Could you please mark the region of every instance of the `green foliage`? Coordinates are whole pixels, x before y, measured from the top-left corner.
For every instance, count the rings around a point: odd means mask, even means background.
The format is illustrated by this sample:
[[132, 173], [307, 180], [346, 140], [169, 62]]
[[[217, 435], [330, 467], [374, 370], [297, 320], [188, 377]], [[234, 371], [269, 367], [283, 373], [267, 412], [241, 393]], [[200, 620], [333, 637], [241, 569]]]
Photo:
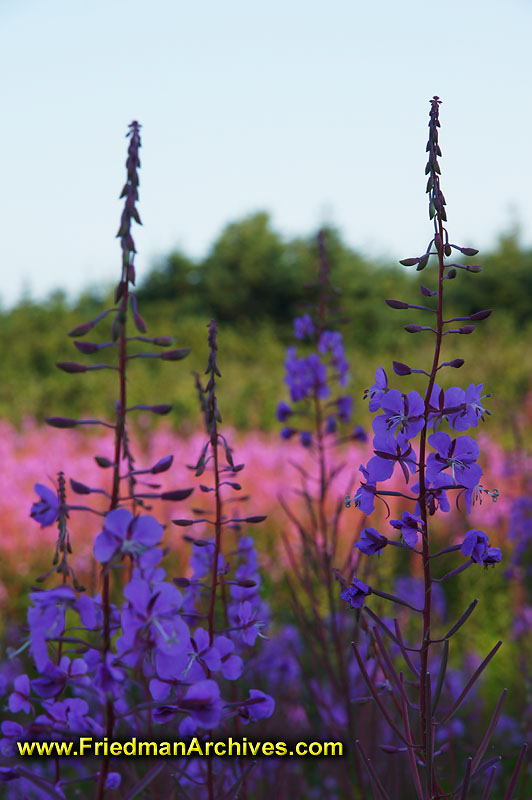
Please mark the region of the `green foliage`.
[[[154, 267], [137, 290], [140, 309], [152, 333], [172, 331], [178, 347], [192, 347], [187, 366], [200, 372], [205, 359], [205, 325], [212, 316], [219, 322], [223, 357], [225, 421], [241, 429], [274, 429], [276, 402], [287, 397], [283, 384], [284, 349], [292, 342], [292, 318], [305, 311], [303, 303], [310, 301], [313, 290], [304, 286], [316, 282], [319, 264], [315, 235], [285, 240], [273, 230], [267, 213], [258, 213], [226, 226], [204, 260], [195, 261], [176, 251]], [[494, 308], [494, 316], [473, 335], [448, 337], [444, 345], [468, 362], [468, 381], [482, 383], [494, 396], [488, 407], [494, 412], [493, 425], [509, 425], [516, 406], [530, 387], [532, 350], [524, 345], [532, 328], [532, 252], [522, 248], [516, 231], [501, 235], [496, 250], [462, 262], [480, 261], [484, 269], [478, 276], [459, 271], [455, 280], [446, 282], [445, 292], [453, 315], [464, 315], [486, 308]], [[9, 312], [0, 313], [0, 338], [3, 344], [2, 379], [0, 386], [0, 415], [16, 423], [29, 413], [40, 419], [51, 414], [83, 415], [89, 385], [91, 415], [102, 414], [112, 405], [115, 389], [112, 373], [105, 371], [67, 377], [54, 366], [57, 361], [82, 360], [65, 333], [113, 303], [111, 299], [86, 291], [71, 309], [59, 290], [41, 304], [25, 299]], [[368, 404], [360, 402], [364, 388], [372, 384], [376, 362], [390, 371], [393, 358], [403, 360], [406, 345], [409, 363], [428, 368], [430, 359], [430, 334], [407, 334], [402, 327], [408, 322], [428, 323], [426, 312], [391, 310], [382, 300], [386, 297], [424, 304], [419, 289], [421, 282], [430, 283], [429, 269], [421, 274], [406, 268], [372, 261], [350, 248], [335, 229], [327, 228], [325, 238], [333, 285], [338, 286], [346, 350], [355, 380], [349, 385], [354, 397], [356, 421], [369, 424]], [[172, 381], [156, 359], [138, 359], [133, 364], [138, 376], [132, 387], [150, 385], [153, 402], [165, 400], [176, 405], [171, 418], [190, 429], [200, 420], [193, 379]], [[454, 373], [441, 376], [441, 384], [460, 378]], [[113, 354], [104, 349], [99, 360], [104, 361]], [[492, 373], [486, 379], [486, 361]], [[149, 402], [141, 395], [134, 402]]]

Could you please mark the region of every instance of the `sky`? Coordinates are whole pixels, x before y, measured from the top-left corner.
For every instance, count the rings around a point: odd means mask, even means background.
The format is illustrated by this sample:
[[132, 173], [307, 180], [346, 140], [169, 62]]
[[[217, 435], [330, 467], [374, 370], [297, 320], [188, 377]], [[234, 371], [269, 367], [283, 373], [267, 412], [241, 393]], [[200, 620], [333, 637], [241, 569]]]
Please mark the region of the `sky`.
[[193, 0], [90, 0], [0, 0], [0, 70], [3, 75], [0, 180], [0, 304], [8, 309], [24, 295], [40, 300], [60, 287], [73, 299], [83, 288], [99, 289], [116, 284], [120, 270], [119, 242], [115, 237], [121, 212], [118, 198], [125, 179], [126, 131], [134, 118], [142, 124], [140, 211], [144, 226], [135, 230], [139, 281], [174, 248], [201, 259], [227, 224], [259, 210], [270, 212], [274, 229], [286, 237], [312, 234], [323, 222], [336, 226], [350, 246], [374, 258], [399, 259], [423, 252], [432, 234], [427, 212], [425, 167], [429, 98], [440, 95], [442, 189], [446, 197], [451, 242], [490, 249], [501, 233], [519, 225], [523, 244], [532, 245], [532, 195], [530, 191], [531, 61], [532, 3], [528, 0], [403, 0]]

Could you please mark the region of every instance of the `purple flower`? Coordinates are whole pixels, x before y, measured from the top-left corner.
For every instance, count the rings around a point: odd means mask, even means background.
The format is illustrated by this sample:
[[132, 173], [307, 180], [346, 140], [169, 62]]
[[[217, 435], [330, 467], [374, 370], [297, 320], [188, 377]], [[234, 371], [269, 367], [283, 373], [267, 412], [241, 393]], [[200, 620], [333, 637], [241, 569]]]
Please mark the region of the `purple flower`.
[[220, 656], [221, 664], [221, 670], [223, 677], [229, 680], [235, 680], [239, 678], [243, 670], [243, 662], [241, 658], [234, 654], [235, 643], [225, 636], [217, 636], [214, 641], [214, 646], [217, 650]]
[[326, 434], [331, 434], [335, 432], [337, 428], [336, 420], [333, 416], [329, 416], [326, 420], [325, 431]]
[[494, 547], [488, 547], [484, 557], [483, 562], [486, 569], [489, 564], [494, 565], [502, 560], [502, 552], [500, 548]]
[[60, 500], [57, 493], [42, 484], [38, 483], [34, 485], [34, 490], [42, 500], [33, 504], [31, 510], [30, 516], [40, 523], [42, 528], [52, 525], [56, 520], [59, 514]]
[[388, 543], [387, 538], [379, 533], [375, 528], [364, 528], [361, 532], [361, 538], [354, 546], [367, 555], [373, 555], [380, 552]]
[[295, 352], [295, 347], [288, 347], [287, 352], [287, 358], [285, 363], [286, 371], [285, 383], [290, 389], [292, 402], [296, 402], [309, 396], [315, 391], [320, 399], [326, 399], [331, 391], [327, 385], [327, 371], [325, 365], [321, 363], [319, 356], [314, 353], [303, 359], [297, 359]]
[[338, 372], [338, 378], [341, 386], [345, 386], [347, 381], [347, 375], [349, 364], [345, 358], [342, 337], [341, 333], [336, 331], [323, 331], [318, 344], [318, 349], [320, 353], [324, 354], [330, 351], [332, 356], [332, 365]]
[[418, 532], [422, 525], [422, 519], [419, 517], [406, 511], [403, 512], [401, 520], [391, 520], [390, 524], [401, 532], [402, 539], [408, 547], [412, 548], [415, 547], [418, 541]]
[[293, 323], [294, 327], [294, 334], [295, 338], [302, 340], [306, 338], [311, 338], [315, 332], [315, 326], [309, 314], [305, 314], [302, 316], [294, 319]]
[[390, 389], [382, 399], [381, 406], [384, 413], [373, 420], [373, 429], [376, 434], [385, 434], [391, 430], [402, 433], [408, 439], [412, 439], [422, 430], [425, 422], [424, 418], [425, 404], [418, 392], [412, 391], [405, 395], [395, 389]]
[[[375, 507], [375, 500], [376, 490], [375, 483], [370, 483], [368, 470], [361, 464], [359, 468], [367, 482], [365, 483], [361, 483], [361, 485], [353, 497], [353, 501], [356, 507], [360, 509], [364, 513], [368, 515], [374, 511]], [[346, 499], [346, 507], [349, 507], [350, 501], [348, 497]]]
[[31, 711], [32, 707], [29, 701], [31, 693], [29, 677], [25, 674], [21, 674], [16, 677], [14, 683], [14, 690], [9, 699], [9, 710], [13, 713], [17, 713], [18, 711], [22, 711], [28, 715]]
[[371, 388], [366, 390], [364, 394], [364, 399], [369, 395], [370, 399], [369, 408], [370, 412], [374, 412], [380, 409], [382, 400], [385, 394], [389, 391], [387, 381], [387, 374], [382, 366], [377, 369], [375, 376], [375, 383]]
[[353, 412], [353, 402], [352, 397], [348, 396], [339, 397], [336, 402], [338, 418], [343, 422], [349, 423], [350, 419]]
[[445, 407], [450, 409], [453, 408], [456, 410], [445, 413], [451, 427], [459, 431], [464, 431], [471, 426], [477, 427], [479, 420], [484, 420], [484, 413], [491, 414], [483, 406], [481, 400], [490, 395], [482, 395], [483, 384], [476, 385], [471, 383], [465, 391], [457, 387], [453, 387], [445, 392]]
[[282, 429], [281, 434], [281, 438], [285, 439], [286, 440], [290, 439], [297, 431], [293, 428], [286, 427]]
[[437, 476], [444, 470], [450, 468], [452, 476], [455, 482], [468, 488], [474, 487], [479, 481], [482, 474], [481, 468], [475, 463], [479, 454], [479, 448], [476, 442], [469, 436], [463, 436], [453, 440], [447, 433], [437, 433], [431, 435], [428, 440], [430, 445], [438, 452], [429, 454], [427, 462], [426, 476], [429, 481], [434, 482]]
[[408, 469], [413, 473], [416, 467], [415, 455], [409, 442], [403, 434], [399, 434], [396, 439], [390, 434], [379, 434], [374, 437], [374, 449], [375, 455], [367, 464], [368, 478], [368, 483], [373, 484], [387, 480], [392, 476], [396, 464], [398, 462], [408, 483]]
[[488, 537], [483, 531], [473, 529], [468, 531], [464, 539], [461, 549], [462, 554], [471, 556], [472, 560], [478, 563], [483, 563], [488, 549]]
[[284, 402], [280, 402], [277, 407], [276, 416], [278, 421], [283, 422], [291, 415], [293, 414], [293, 410], [288, 404]]
[[359, 609], [363, 606], [366, 596], [371, 593], [371, 588], [367, 585], [353, 576], [353, 584], [340, 593], [340, 597], [348, 603], [353, 608]]
[[253, 646], [259, 633], [259, 629], [262, 623], [257, 622], [257, 613], [248, 600], [239, 603], [236, 613], [234, 616], [234, 625], [239, 628], [240, 637], [243, 642], [248, 645]]
[[309, 447], [312, 443], [312, 436], [311, 432], [306, 431], [302, 431], [300, 435], [301, 444], [305, 447]]
[[121, 774], [114, 772], [109, 772], [106, 779], [106, 788], [111, 789], [115, 789], [119, 787], [121, 783]]
[[128, 553], [138, 560], [141, 566], [143, 562], [142, 555], [150, 548], [154, 547], [163, 537], [163, 527], [155, 518], [149, 515], [142, 515], [135, 518], [129, 510], [124, 508], [119, 508], [111, 511], [107, 514], [102, 532], [97, 536], [94, 545], [94, 554], [96, 559], [102, 563], [108, 562], [117, 554], [123, 555]]
[[274, 713], [275, 707], [275, 702], [272, 697], [259, 690], [253, 689], [249, 689], [250, 701], [245, 705], [240, 708], [240, 715], [245, 725], [250, 721], [256, 721], [268, 718]]
[[214, 680], [207, 679], [207, 680], [200, 681], [189, 687], [183, 699], [179, 701], [179, 708], [184, 711], [187, 711], [195, 722], [202, 727], [208, 729], [216, 728], [220, 720], [222, 709], [222, 701], [220, 695], [220, 690], [217, 684]]

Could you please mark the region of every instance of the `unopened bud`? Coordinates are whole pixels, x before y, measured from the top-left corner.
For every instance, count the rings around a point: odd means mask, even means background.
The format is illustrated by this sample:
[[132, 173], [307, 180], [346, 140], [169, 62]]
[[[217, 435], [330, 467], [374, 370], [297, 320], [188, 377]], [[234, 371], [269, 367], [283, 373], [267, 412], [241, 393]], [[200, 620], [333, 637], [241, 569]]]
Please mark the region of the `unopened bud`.
[[470, 319], [474, 321], [480, 321], [485, 319], [491, 315], [492, 311], [490, 308], [489, 310], [485, 310], [477, 312], [471, 315], [470, 314]]
[[62, 370], [68, 373], [82, 373], [87, 371], [88, 367], [85, 365], [73, 362], [56, 362], [56, 366]]
[[79, 336], [83, 336], [91, 330], [94, 326], [94, 322], [87, 322], [77, 327], [69, 332], [68, 335], [72, 337]]
[[48, 417], [50, 418], [45, 418], [45, 422], [49, 425], [53, 427], [62, 428], [72, 428], [79, 424], [77, 420], [71, 418], [57, 417]]
[[191, 348], [183, 348], [166, 351], [160, 354], [160, 358], [164, 360], [175, 361], [183, 359], [191, 352]]
[[408, 375], [412, 373], [412, 369], [407, 365], [401, 362], [393, 361], [393, 369], [396, 374], [401, 376]]
[[397, 300], [391, 299], [386, 299], [385, 301], [388, 306], [395, 309], [405, 309], [409, 308], [409, 304], [405, 302]]

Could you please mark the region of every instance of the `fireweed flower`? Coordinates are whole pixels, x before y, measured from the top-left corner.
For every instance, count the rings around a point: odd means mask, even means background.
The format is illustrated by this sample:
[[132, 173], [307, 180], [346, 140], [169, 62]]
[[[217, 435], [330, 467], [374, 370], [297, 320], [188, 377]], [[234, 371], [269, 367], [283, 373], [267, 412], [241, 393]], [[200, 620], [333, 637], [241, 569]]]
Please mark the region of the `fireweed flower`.
[[418, 541], [418, 534], [422, 526], [422, 520], [420, 517], [405, 511], [403, 512], [401, 520], [390, 520], [390, 525], [401, 532], [402, 539], [407, 546], [411, 548], [415, 547]]
[[278, 421], [285, 422], [293, 413], [292, 408], [285, 402], [280, 402], [277, 407], [276, 416]]
[[391, 430], [394, 434], [399, 433], [404, 434], [406, 439], [412, 439], [419, 433], [424, 426], [424, 418], [425, 404], [418, 392], [412, 391], [405, 395], [394, 389], [390, 389], [382, 399], [381, 408], [384, 413], [373, 420], [373, 429], [376, 434], [384, 435]]
[[359, 609], [363, 606], [365, 599], [371, 592], [371, 588], [367, 585], [353, 576], [352, 585], [348, 587], [340, 593], [340, 597], [348, 603], [353, 608]]
[[387, 375], [383, 367], [382, 366], [377, 369], [375, 376], [375, 384], [369, 389], [365, 390], [364, 395], [364, 399], [370, 396], [369, 410], [373, 413], [381, 408], [382, 399], [389, 390]]
[[359, 470], [367, 482], [362, 483], [351, 500], [348, 496], [346, 496], [345, 503], [345, 507], [350, 507], [351, 501], [354, 502], [355, 507], [359, 508], [364, 513], [368, 515], [374, 511], [375, 507], [375, 502], [376, 488], [375, 481], [370, 481], [368, 470], [362, 465], [360, 465]]
[[373, 555], [380, 552], [388, 543], [387, 537], [383, 536], [374, 528], [366, 528], [361, 531], [361, 538], [354, 546], [367, 555]]
[[502, 553], [499, 548], [489, 547], [487, 535], [482, 531], [473, 529], [467, 532], [461, 547], [461, 551], [463, 555], [469, 555], [474, 562], [481, 564], [494, 564], [502, 560]]
[[293, 323], [294, 329], [294, 337], [300, 340], [304, 340], [306, 338], [312, 338], [315, 333], [315, 326], [309, 314], [305, 314], [302, 316], [294, 319]]
[[42, 499], [32, 505], [30, 516], [40, 523], [42, 528], [52, 525], [59, 516], [60, 500], [57, 493], [42, 484], [38, 483], [33, 488], [38, 495]]
[[415, 455], [410, 444], [404, 435], [400, 434], [395, 438], [390, 434], [377, 434], [373, 441], [375, 455], [367, 464], [368, 477], [367, 482], [371, 484], [388, 480], [392, 476], [397, 462], [402, 470], [407, 483], [409, 478], [408, 470], [413, 473], [416, 467]]
[[292, 402], [296, 402], [312, 395], [315, 391], [320, 399], [326, 399], [330, 393], [330, 389], [327, 383], [327, 368], [321, 361], [318, 355], [314, 353], [305, 358], [297, 358], [295, 348], [290, 346], [287, 350], [287, 358], [285, 362], [286, 372], [285, 382], [290, 391]]
[[96, 538], [94, 546], [94, 554], [96, 559], [102, 563], [108, 563], [114, 556], [129, 554], [136, 559], [140, 559], [139, 564], [148, 566], [153, 564], [153, 558], [162, 555], [161, 551], [151, 554], [146, 552], [161, 541], [163, 534], [163, 527], [155, 518], [149, 515], [144, 515], [134, 518], [132, 513], [127, 509], [119, 508], [109, 512], [106, 516], [103, 530]]
[[450, 427], [458, 431], [465, 431], [470, 427], [474, 427], [478, 426], [479, 420], [484, 420], [484, 414], [490, 414], [492, 413], [484, 408], [481, 401], [490, 395], [482, 395], [483, 384], [476, 385], [471, 383], [465, 391], [457, 387], [452, 387], [445, 392], [445, 407], [450, 408], [460, 406], [458, 410], [446, 413]]
[[275, 709], [275, 700], [270, 696], [259, 690], [251, 689], [249, 691], [250, 701], [239, 709], [240, 716], [245, 725], [250, 721], [256, 721], [268, 718], [272, 715]]
[[433, 481], [443, 470], [450, 469], [453, 480], [458, 484], [470, 488], [478, 483], [482, 474], [481, 468], [475, 463], [479, 454], [479, 446], [470, 436], [463, 436], [452, 440], [448, 433], [435, 433], [428, 438], [429, 444], [438, 452], [428, 455], [426, 474], [429, 481]]

